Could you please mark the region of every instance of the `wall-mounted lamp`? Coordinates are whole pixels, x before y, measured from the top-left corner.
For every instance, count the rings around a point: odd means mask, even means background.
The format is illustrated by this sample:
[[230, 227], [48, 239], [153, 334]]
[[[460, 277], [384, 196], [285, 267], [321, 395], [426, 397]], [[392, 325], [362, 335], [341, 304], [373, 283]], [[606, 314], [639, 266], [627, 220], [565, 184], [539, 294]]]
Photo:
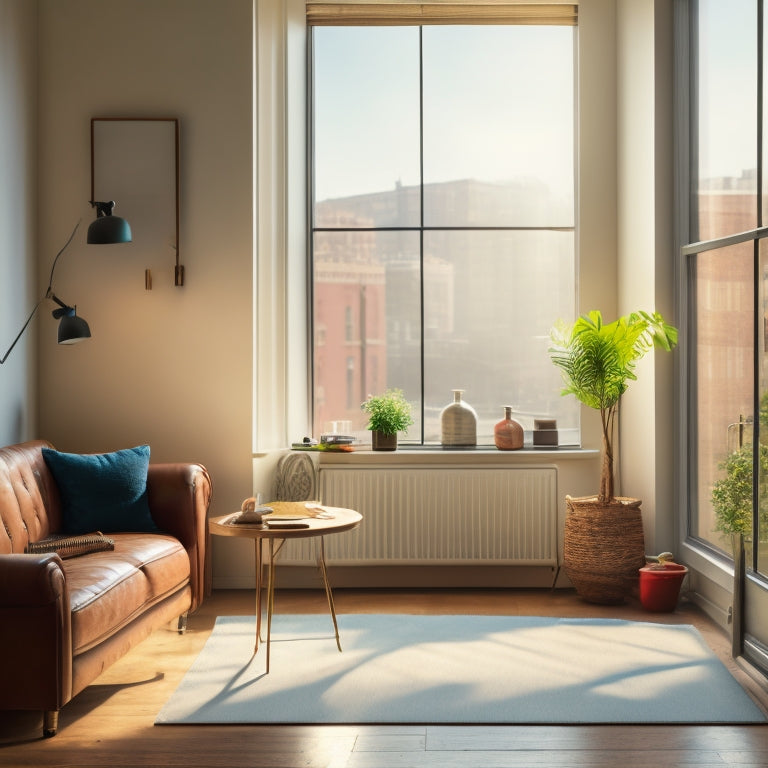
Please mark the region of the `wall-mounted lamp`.
[[76, 307], [71, 307], [64, 303], [55, 294], [51, 293], [46, 296], [59, 305], [58, 309], [53, 310], [52, 315], [55, 318], [60, 320], [58, 331], [58, 344], [72, 344], [91, 337], [90, 329], [87, 322], [76, 314]]
[[124, 243], [132, 241], [132, 234], [130, 226], [125, 219], [113, 215], [115, 201], [99, 202], [91, 200], [89, 204], [97, 210], [97, 217], [89, 226], [87, 234], [87, 244], [105, 244]]
[[[54, 259], [51, 269], [48, 286], [44, 295], [37, 303], [3, 357], [0, 360], [0, 364], [4, 363], [30, 323], [41, 304], [48, 299], [59, 305], [52, 312], [53, 317], [59, 320], [58, 337], [58, 344], [73, 344], [91, 337], [90, 329], [87, 322], [76, 314], [76, 306], [70, 306], [53, 293], [53, 276], [58, 261], [73, 239], [80, 225], [79, 220], [69, 238]], [[131, 228], [125, 220], [111, 215], [115, 202], [97, 203], [91, 201], [91, 205], [97, 208], [97, 219], [89, 226], [87, 243], [110, 244], [131, 241]]]

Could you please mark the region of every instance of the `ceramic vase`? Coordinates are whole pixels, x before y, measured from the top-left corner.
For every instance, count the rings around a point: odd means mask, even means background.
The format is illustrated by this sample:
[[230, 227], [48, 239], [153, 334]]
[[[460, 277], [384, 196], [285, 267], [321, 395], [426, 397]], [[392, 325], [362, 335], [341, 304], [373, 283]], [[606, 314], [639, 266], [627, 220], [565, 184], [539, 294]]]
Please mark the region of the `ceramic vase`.
[[477, 414], [471, 406], [462, 400], [464, 390], [453, 389], [454, 401], [443, 409], [441, 413], [441, 420], [442, 444], [449, 446], [475, 446], [477, 442]]
[[524, 431], [522, 426], [519, 422], [512, 418], [512, 406], [504, 406], [505, 415], [504, 419], [497, 423], [494, 428], [494, 441], [498, 450], [517, 450], [522, 448], [524, 443]]

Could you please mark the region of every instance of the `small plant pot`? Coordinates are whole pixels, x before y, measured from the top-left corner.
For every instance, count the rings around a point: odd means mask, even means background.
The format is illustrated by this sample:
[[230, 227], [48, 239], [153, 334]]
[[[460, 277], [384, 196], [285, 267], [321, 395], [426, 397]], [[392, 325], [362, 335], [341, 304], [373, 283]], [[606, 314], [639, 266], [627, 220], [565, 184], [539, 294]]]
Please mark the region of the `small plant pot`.
[[677, 605], [682, 582], [688, 572], [687, 567], [676, 563], [664, 563], [663, 567], [656, 565], [648, 565], [639, 570], [639, 594], [641, 603], [644, 609], [651, 612], [669, 612], [674, 611]]
[[397, 433], [391, 434], [385, 434], [376, 430], [371, 430], [372, 440], [372, 450], [377, 451], [395, 451], [397, 448]]

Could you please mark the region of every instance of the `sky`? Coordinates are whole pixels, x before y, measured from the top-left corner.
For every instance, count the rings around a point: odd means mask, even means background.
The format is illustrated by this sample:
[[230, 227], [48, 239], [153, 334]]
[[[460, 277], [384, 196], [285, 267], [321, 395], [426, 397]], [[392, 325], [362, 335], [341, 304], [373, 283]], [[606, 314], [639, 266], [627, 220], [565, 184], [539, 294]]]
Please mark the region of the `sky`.
[[700, 175], [702, 179], [726, 176], [739, 177], [744, 170], [755, 169], [757, 165], [756, 142], [757, 44], [757, 0], [699, 0], [699, 85]]
[[[424, 29], [424, 179], [426, 183], [468, 178], [497, 183], [528, 176], [545, 181], [558, 195], [574, 181], [561, 171], [573, 165], [573, 29], [568, 27], [462, 26], [428, 26]], [[392, 189], [398, 181], [406, 186], [420, 183], [419, 110], [419, 27], [318, 27], [314, 29], [316, 197], [317, 201]], [[700, 178], [739, 177], [743, 171], [756, 168], [756, 117], [757, 59], [756, 0], [699, 0], [699, 84]]]
[[[573, 187], [573, 177], [562, 170], [573, 166], [573, 27], [459, 26], [424, 27], [423, 56], [424, 179], [426, 183], [468, 178], [496, 182], [531, 176], [561, 187]], [[419, 27], [318, 27], [314, 29], [316, 200], [321, 200], [392, 189], [398, 181], [407, 186], [420, 182], [420, 108]]]

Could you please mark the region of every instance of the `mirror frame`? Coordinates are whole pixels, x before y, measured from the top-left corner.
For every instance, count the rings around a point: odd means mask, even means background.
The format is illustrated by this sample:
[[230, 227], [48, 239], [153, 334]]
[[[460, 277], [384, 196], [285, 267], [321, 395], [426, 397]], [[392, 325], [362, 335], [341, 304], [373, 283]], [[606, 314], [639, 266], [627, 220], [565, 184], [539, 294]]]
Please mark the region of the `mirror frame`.
[[[180, 259], [180, 216], [179, 193], [180, 182], [179, 159], [179, 118], [161, 117], [92, 117], [91, 122], [91, 201], [97, 200], [96, 194], [104, 194], [101, 188], [113, 189], [133, 183], [131, 193], [140, 197], [144, 189], [166, 186], [165, 193], [168, 198], [173, 198], [173, 241], [171, 245], [175, 252], [174, 285], [184, 286], [184, 268]], [[134, 157], [151, 167], [166, 168], [171, 162], [173, 179], [169, 184], [168, 177], [133, 179], [122, 178], [114, 186], [106, 176], [108, 169], [97, 167], [97, 158], [104, 156], [121, 158]], [[158, 162], [153, 164], [146, 154], [149, 150], [146, 143], [142, 144], [140, 135], [130, 136], [129, 125], [116, 126], [120, 123], [129, 124], [142, 124], [145, 129], [147, 123], [171, 123], [173, 146], [160, 147], [163, 156], [157, 155]], [[116, 215], [124, 215], [136, 230], [141, 231], [141, 220], [135, 223], [136, 215], [119, 206], [121, 201], [117, 200]], [[145, 272], [145, 288], [151, 288], [151, 274], [149, 268]], [[111, 132], [104, 130], [113, 124], [121, 130]], [[105, 200], [116, 199], [112, 195]], [[162, 145], [162, 136], [158, 142]]]

